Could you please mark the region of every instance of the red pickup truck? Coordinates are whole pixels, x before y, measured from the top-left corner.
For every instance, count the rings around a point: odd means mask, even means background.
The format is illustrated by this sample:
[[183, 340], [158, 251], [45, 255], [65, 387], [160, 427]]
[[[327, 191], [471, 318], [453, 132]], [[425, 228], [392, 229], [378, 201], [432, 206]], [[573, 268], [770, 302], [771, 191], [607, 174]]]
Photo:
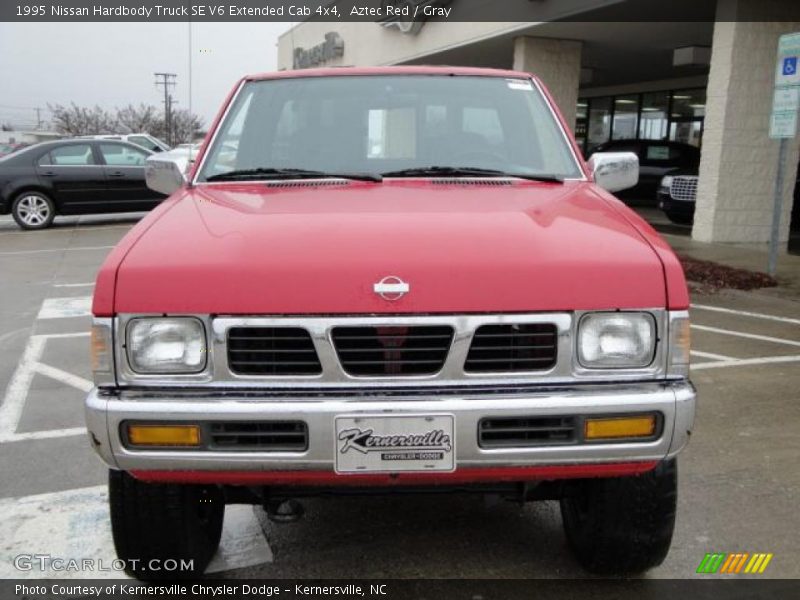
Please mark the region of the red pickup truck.
[[518, 501], [559, 499], [568, 543], [583, 567], [597, 573], [638, 573], [663, 562], [671, 541], [676, 507], [677, 455], [687, 443], [694, 419], [695, 391], [688, 379], [689, 347], [688, 293], [680, 263], [654, 230], [609, 193], [637, 183], [636, 155], [598, 152], [585, 164], [562, 117], [542, 83], [528, 73], [467, 68], [396, 67], [300, 70], [245, 77], [235, 86], [194, 162], [181, 150], [152, 157], [146, 170], [150, 187], [171, 196], [129, 232], [108, 257], [98, 275], [93, 307], [92, 356], [96, 386], [85, 403], [91, 443], [108, 466], [112, 527], [117, 554], [137, 577], [159, 577], [154, 561], [185, 559], [195, 574], [204, 570], [219, 544], [225, 504], [261, 504], [274, 520], [291, 520], [301, 513], [300, 498], [327, 493], [383, 493], [443, 490], [498, 494]]

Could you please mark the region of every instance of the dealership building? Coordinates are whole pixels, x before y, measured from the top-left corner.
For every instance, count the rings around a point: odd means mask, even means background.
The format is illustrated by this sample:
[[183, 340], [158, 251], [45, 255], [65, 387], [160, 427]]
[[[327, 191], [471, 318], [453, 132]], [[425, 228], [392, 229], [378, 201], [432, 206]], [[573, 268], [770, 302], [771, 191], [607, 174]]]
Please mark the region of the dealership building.
[[[678, 0], [658, 3], [640, 0], [505, 0], [502, 23], [477, 20], [501, 3], [481, 0], [387, 0], [384, 4], [419, 4], [451, 8], [450, 18], [411, 22], [391, 18], [372, 23], [345, 21], [300, 23], [281, 36], [278, 46], [279, 69], [356, 65], [465, 65], [519, 70], [536, 74], [549, 88], [585, 153], [610, 140], [670, 140], [700, 146], [701, 156], [693, 239], [709, 242], [767, 243], [771, 232], [779, 142], [768, 137], [779, 36], [800, 30], [800, 0]], [[788, 238], [800, 144], [795, 137], [788, 144], [780, 238], [784, 249]]]

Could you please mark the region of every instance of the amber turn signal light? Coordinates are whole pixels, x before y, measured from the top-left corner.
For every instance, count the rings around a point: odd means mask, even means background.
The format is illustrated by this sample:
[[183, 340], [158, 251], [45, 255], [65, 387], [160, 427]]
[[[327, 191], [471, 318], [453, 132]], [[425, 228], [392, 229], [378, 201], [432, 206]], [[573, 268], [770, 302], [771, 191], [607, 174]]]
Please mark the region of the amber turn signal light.
[[129, 444], [133, 446], [199, 446], [201, 442], [200, 429], [198, 425], [127, 425], [127, 436]]
[[656, 430], [656, 415], [640, 415], [642, 416], [628, 417], [590, 418], [585, 420], [584, 436], [587, 440], [648, 437], [652, 437]]

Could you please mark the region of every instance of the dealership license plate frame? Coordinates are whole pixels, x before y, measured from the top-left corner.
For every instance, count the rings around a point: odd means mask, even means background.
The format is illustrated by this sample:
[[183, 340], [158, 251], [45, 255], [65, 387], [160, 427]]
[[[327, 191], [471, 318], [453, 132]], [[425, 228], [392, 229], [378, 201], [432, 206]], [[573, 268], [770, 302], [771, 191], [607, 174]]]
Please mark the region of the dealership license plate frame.
[[[417, 414], [351, 414], [337, 415], [334, 419], [334, 469], [337, 474], [367, 474], [400, 472], [407, 473], [434, 472], [454, 472], [456, 468], [455, 415], [447, 413], [421, 413]], [[397, 447], [366, 450], [361, 444], [351, 442], [348, 449], [341, 451], [347, 443], [345, 439], [339, 440], [341, 432], [358, 428], [362, 434], [370, 430], [377, 436], [418, 434], [423, 436], [429, 432], [440, 431], [449, 438], [449, 451], [440, 436], [436, 447], [420, 448]], [[414, 452], [421, 456], [441, 454], [441, 458], [410, 458]], [[385, 458], [389, 454], [407, 456], [393, 459]]]

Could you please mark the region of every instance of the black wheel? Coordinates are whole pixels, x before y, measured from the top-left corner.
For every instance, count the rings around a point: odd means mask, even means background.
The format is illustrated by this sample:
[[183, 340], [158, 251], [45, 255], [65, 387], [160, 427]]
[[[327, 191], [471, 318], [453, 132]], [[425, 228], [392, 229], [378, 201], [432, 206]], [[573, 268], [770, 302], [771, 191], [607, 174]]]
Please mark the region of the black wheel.
[[51, 225], [55, 216], [55, 206], [52, 200], [43, 193], [31, 191], [26, 191], [18, 195], [15, 199], [12, 205], [12, 215], [17, 224], [23, 229], [32, 230], [45, 229]]
[[664, 212], [670, 221], [676, 224], [687, 225], [693, 225], [693, 215], [689, 215], [681, 213], [671, 212]]
[[619, 575], [640, 573], [662, 563], [668, 552], [674, 528], [677, 493], [677, 465], [675, 460], [661, 462], [653, 471], [637, 476], [577, 481], [561, 501], [561, 512], [568, 543], [575, 556], [585, 569], [596, 574]]
[[[124, 472], [111, 470], [109, 474], [109, 495], [112, 531], [117, 556], [126, 562], [126, 573], [141, 580], [174, 579], [194, 577], [202, 574], [216, 551], [220, 541], [224, 514], [224, 499], [221, 489], [215, 486], [143, 483]], [[182, 562], [192, 565], [188, 569], [174, 568]]]

